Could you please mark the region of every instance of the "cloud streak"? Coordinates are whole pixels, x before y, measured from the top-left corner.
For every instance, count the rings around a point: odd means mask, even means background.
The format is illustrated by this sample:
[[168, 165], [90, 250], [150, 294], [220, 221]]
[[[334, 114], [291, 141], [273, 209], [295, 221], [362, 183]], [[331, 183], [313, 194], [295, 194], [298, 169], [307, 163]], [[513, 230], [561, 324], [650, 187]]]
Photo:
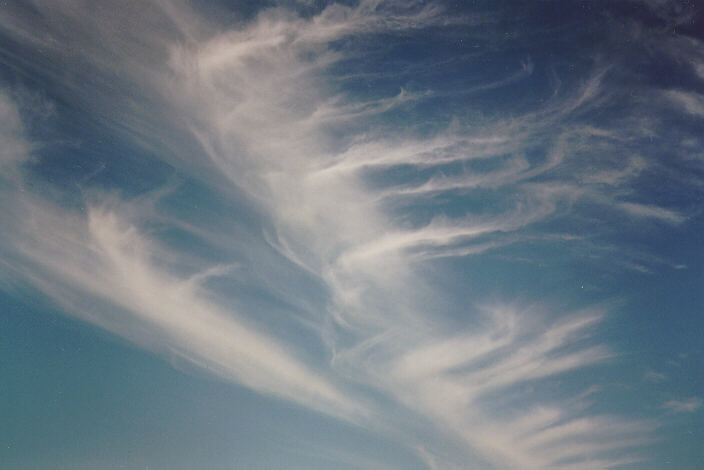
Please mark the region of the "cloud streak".
[[702, 406], [702, 402], [701, 398], [697, 397], [691, 397], [691, 398], [680, 400], [669, 400], [663, 404], [663, 408], [667, 409], [675, 413], [693, 413], [698, 411]]

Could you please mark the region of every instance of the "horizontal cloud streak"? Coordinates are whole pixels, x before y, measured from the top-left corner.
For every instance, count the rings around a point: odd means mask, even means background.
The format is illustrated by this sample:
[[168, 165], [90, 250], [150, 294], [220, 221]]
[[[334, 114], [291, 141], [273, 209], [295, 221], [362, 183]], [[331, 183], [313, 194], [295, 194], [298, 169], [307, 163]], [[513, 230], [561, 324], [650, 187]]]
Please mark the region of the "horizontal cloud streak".
[[701, 408], [703, 403], [701, 398], [697, 397], [692, 397], [687, 399], [681, 400], [670, 400], [664, 403], [663, 407], [676, 413], [693, 413], [697, 411]]

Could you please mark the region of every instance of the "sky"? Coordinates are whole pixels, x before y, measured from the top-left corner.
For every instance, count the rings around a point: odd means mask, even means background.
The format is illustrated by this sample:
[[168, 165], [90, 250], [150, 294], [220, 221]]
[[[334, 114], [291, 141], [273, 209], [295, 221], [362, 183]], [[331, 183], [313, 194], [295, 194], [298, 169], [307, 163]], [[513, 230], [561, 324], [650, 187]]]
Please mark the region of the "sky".
[[695, 2], [662, 0], [562, 1], [203, 1], [24, 0], [0, 2], [0, 466], [4, 469], [463, 469], [496, 470], [700, 469], [704, 467], [704, 52], [704, 8]]

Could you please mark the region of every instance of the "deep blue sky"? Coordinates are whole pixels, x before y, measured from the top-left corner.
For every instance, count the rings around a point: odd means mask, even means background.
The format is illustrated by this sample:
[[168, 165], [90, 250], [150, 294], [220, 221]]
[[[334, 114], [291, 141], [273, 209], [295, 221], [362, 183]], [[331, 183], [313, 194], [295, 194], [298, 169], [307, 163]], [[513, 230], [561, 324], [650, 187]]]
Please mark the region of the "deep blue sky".
[[0, 467], [10, 469], [174, 468], [260, 469], [698, 469], [704, 467], [704, 250], [704, 10], [691, 2], [659, 0], [500, 2], [387, 1], [139, 2], [30, 0], [0, 4], [0, 386]]

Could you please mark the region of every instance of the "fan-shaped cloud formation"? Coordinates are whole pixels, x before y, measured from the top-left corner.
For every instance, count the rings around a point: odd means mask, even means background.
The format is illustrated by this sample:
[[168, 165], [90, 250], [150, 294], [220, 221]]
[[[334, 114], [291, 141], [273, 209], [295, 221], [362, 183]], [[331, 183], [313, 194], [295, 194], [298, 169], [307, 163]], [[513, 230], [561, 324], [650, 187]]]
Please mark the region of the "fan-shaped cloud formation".
[[[487, 80], [471, 77], [460, 92], [437, 80], [438, 89], [382, 87], [385, 79], [403, 76], [402, 64], [367, 66], [363, 59], [423, 33], [434, 40], [457, 26], [477, 33], [476, 42], [486, 41], [486, 25], [499, 24], [500, 10], [450, 15], [442, 5], [424, 2], [362, 1], [352, 6], [333, 3], [323, 8], [265, 8], [251, 17], [230, 24], [178, 2], [153, 2], [143, 5], [36, 0], [2, 13], [0, 31], [22, 51], [43, 51], [37, 63], [24, 66], [55, 85], [55, 99], [67, 96], [101, 125], [139, 149], [154, 154], [174, 172], [207, 187], [222, 209], [214, 216], [179, 203], [184, 186], [157, 183], [140, 196], [96, 182], [105, 166], [87, 172], [76, 187], [44, 181], [32, 159], [51, 160], [53, 148], [34, 141], [20, 113], [31, 114], [26, 103], [6, 90], [0, 96], [3, 185], [2, 261], [13, 281], [32, 285], [67, 312], [167, 357], [180, 358], [225, 379], [359, 426], [414, 450], [429, 468], [612, 468], [642, 461], [657, 432], [656, 419], [593, 406], [606, 393], [595, 377], [620, 355], [598, 335], [611, 310], [603, 298], [584, 308], [537, 299], [470, 298], [443, 283], [444, 276], [457, 277], [456, 263], [491, 253], [517, 262], [542, 263], [538, 250], [552, 244], [571, 256], [606, 259], [620, 271], [645, 273], [677, 263], [618, 242], [625, 232], [685, 227], [698, 211], [675, 198], [655, 198], [643, 187], [666, 170], [679, 187], [702, 189], [687, 171], [663, 161], [651, 138], [670, 132], [670, 121], [648, 115], [649, 109], [667, 110], [684, 120], [703, 115], [700, 92], [638, 85], [637, 90], [660, 98], [650, 103], [633, 97], [622, 73], [626, 59], [618, 54], [588, 58], [574, 79], [541, 62], [546, 83], [541, 98], [481, 107], [482, 117], [463, 119], [447, 100], [473, 99], [536, 78], [536, 58], [522, 57], [511, 70]], [[701, 156], [692, 155], [685, 142], [699, 137], [683, 129], [681, 144], [671, 157], [701, 170]], [[696, 39], [674, 42], [663, 54], [678, 58], [701, 46]], [[664, 407], [676, 412], [697, 412], [701, 399], [665, 402]], [[475, 52], [484, 61], [510, 47], [492, 38], [494, 48]], [[358, 84], [379, 83], [378, 91], [359, 92]], [[360, 61], [356, 76], [346, 73], [351, 61]], [[433, 67], [417, 59], [426, 75]]]

